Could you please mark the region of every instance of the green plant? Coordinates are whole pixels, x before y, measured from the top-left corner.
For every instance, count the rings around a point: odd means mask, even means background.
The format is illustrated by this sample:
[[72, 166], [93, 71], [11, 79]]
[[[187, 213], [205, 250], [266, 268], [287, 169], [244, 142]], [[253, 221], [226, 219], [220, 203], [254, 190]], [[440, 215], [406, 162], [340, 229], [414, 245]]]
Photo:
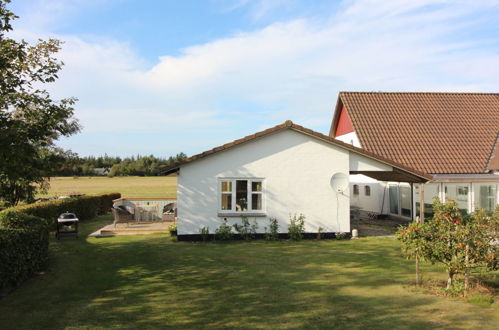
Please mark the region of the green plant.
[[209, 227], [205, 226], [200, 229], [200, 235], [202, 236], [202, 240], [205, 242], [208, 241], [209, 237]]
[[176, 236], [177, 234], [177, 224], [175, 223], [173, 224], [172, 224], [168, 227], [169, 231], [172, 236]]
[[437, 290], [442, 294], [450, 296], [462, 296], [465, 291], [464, 281], [453, 281], [451, 286], [449, 287], [451, 288], [441, 288]]
[[271, 241], [273, 241], [278, 240], [279, 236], [278, 237], [279, 229], [279, 223], [277, 219], [275, 218], [270, 218], [269, 221], [269, 232], [267, 232], [267, 227], [264, 227], [265, 235], [265, 239]]
[[26, 218], [30, 224], [30, 228], [23, 227], [28, 223], [21, 224], [18, 220], [9, 222], [9, 226], [19, 224], [21, 228], [4, 228], [0, 229], [0, 288], [17, 285], [30, 277], [34, 272], [38, 271], [44, 267], [48, 259], [48, 250], [49, 240], [47, 228], [35, 221], [32, 216]]
[[490, 307], [494, 302], [494, 297], [490, 295], [482, 294], [475, 294], [468, 297], [467, 302], [482, 307]]
[[232, 226], [227, 225], [227, 218], [224, 218], [223, 222], [222, 223], [215, 231], [215, 239], [218, 240], [223, 241], [227, 241], [232, 239]]
[[478, 268], [493, 270], [497, 269], [498, 263], [498, 246], [493, 244], [499, 221], [499, 206], [492, 215], [483, 210], [479, 210], [468, 216], [463, 216], [455, 201], [451, 200], [443, 204], [436, 198], [433, 203], [434, 217], [423, 224], [417, 223], [412, 223], [406, 228], [399, 228], [396, 235], [403, 245], [403, 253], [410, 258], [418, 258], [435, 263], [440, 263], [445, 266], [448, 276], [446, 290], [452, 290], [455, 276], [459, 274], [465, 274], [464, 288], [465, 292], [469, 287], [469, 280], [471, 271]]
[[297, 216], [296, 214], [291, 217], [290, 215], [290, 223], [288, 227], [288, 232], [290, 239], [297, 241], [302, 239], [303, 238], [303, 234], [305, 230], [305, 215], [301, 214]]
[[18, 211], [8, 209], [0, 213], [0, 226], [7, 229], [27, 229], [35, 227], [41, 227], [47, 230], [51, 230], [53, 226], [53, 221], [52, 221]]
[[337, 233], [336, 232], [335, 237], [337, 240], [342, 240], [346, 238], [347, 236], [347, 234], [345, 233]]
[[246, 216], [242, 216], [241, 219], [242, 225], [236, 224], [233, 225], [234, 229], [239, 233], [244, 240], [248, 241], [255, 238], [257, 229], [258, 229], [258, 225], [255, 219], [252, 225]]
[[45, 85], [56, 81], [63, 64], [57, 55], [61, 48], [62, 43], [57, 39], [41, 40], [32, 45], [23, 40], [12, 39], [12, 21], [18, 17], [5, 6], [11, 1], [0, 1], [0, 52], [1, 56], [0, 75], [0, 135], [1, 139], [0, 184], [0, 197], [12, 207], [22, 201], [29, 202], [33, 200], [37, 190], [45, 190], [48, 186], [48, 177], [61, 161], [61, 157], [64, 152], [56, 146], [55, 141], [62, 136], [67, 137], [78, 132], [80, 128], [78, 120], [74, 118], [74, 104], [77, 98], [53, 99]]

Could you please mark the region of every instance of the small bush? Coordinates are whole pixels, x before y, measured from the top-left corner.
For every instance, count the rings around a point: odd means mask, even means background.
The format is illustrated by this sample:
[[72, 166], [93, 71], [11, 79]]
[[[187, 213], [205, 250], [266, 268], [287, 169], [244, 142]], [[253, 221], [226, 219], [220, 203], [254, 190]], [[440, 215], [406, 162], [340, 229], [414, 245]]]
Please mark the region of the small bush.
[[343, 240], [347, 238], [347, 234], [345, 233], [336, 233], [335, 236], [337, 240]]
[[267, 227], [264, 227], [265, 233], [265, 239], [271, 241], [273, 241], [278, 240], [279, 226], [278, 220], [275, 218], [270, 218], [269, 221], [269, 232], [267, 232]]
[[438, 290], [441, 294], [449, 296], [461, 296], [463, 295], [465, 290], [464, 283], [463, 281], [454, 281], [450, 287], [449, 289], [445, 288], [439, 288]]
[[303, 238], [303, 234], [305, 230], [305, 217], [302, 213], [298, 216], [295, 214], [292, 218], [290, 215], [290, 223], [288, 227], [288, 231], [290, 239], [297, 241], [302, 239]]
[[258, 226], [255, 220], [253, 224], [251, 224], [246, 216], [242, 216], [242, 223], [241, 225], [235, 224], [233, 226], [235, 230], [239, 233], [244, 240], [248, 241], [255, 238], [258, 227]]
[[48, 259], [48, 243], [49, 245], [48, 231], [41, 226], [35, 226], [27, 230], [26, 228], [18, 229], [6, 228], [0, 229], [0, 289], [5, 287], [16, 286], [27, 279], [34, 273], [42, 269], [45, 265]]
[[209, 237], [209, 227], [205, 227], [207, 226], [200, 228], [200, 233], [202, 237], [202, 239], [204, 242], [208, 241]]
[[168, 228], [170, 233], [172, 236], [176, 236], [177, 234], [177, 224], [171, 224]]
[[232, 227], [227, 224], [227, 220], [228, 219], [224, 218], [223, 222], [215, 231], [215, 236], [216, 240], [225, 241], [227, 241], [232, 239]]

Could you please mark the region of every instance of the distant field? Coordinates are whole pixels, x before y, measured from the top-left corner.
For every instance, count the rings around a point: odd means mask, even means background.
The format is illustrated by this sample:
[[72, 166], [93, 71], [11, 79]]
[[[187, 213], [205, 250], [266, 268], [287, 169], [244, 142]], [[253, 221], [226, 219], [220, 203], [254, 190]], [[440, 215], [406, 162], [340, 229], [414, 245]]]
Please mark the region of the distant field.
[[122, 197], [176, 197], [176, 193], [177, 177], [162, 177], [116, 177], [112, 178], [104, 177], [60, 177], [52, 178], [50, 182], [50, 189], [46, 195], [39, 194], [37, 197], [44, 197], [58, 195], [66, 195], [70, 193], [97, 194], [103, 193], [118, 192], [122, 194]]

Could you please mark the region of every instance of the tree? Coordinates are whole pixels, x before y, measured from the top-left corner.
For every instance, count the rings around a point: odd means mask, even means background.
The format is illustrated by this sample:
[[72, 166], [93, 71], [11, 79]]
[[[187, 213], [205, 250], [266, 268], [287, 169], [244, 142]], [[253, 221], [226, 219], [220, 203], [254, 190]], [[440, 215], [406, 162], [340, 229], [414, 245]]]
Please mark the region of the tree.
[[411, 223], [408, 228], [400, 228], [397, 233], [398, 239], [402, 241], [404, 254], [409, 257], [417, 257], [433, 263], [440, 263], [444, 265], [448, 274], [447, 289], [451, 288], [457, 274], [464, 274], [466, 291], [469, 287], [469, 281], [471, 272], [476, 269], [496, 270], [498, 265], [498, 247], [495, 243], [499, 221], [499, 207], [491, 214], [484, 210], [478, 210], [470, 215], [463, 216], [455, 201], [450, 200], [443, 204], [436, 198], [433, 203], [434, 213], [433, 218], [423, 224]]
[[21, 201], [27, 201], [32, 200], [37, 190], [47, 187], [47, 179], [50, 175], [54, 165], [53, 161], [58, 158], [61, 150], [54, 147], [54, 142], [61, 136], [69, 136], [79, 131], [80, 127], [77, 120], [73, 118], [75, 98], [68, 98], [57, 101], [53, 100], [47, 90], [43, 88], [45, 84], [54, 82], [57, 78], [63, 63], [54, 56], [61, 48], [61, 42], [52, 38], [47, 41], [39, 40], [37, 44], [29, 45], [25, 40], [17, 41], [8, 37], [7, 33], [12, 30], [11, 21], [18, 17], [5, 7], [11, 0], [0, 0], [0, 188], [0, 199], [10, 205], [15, 205]]

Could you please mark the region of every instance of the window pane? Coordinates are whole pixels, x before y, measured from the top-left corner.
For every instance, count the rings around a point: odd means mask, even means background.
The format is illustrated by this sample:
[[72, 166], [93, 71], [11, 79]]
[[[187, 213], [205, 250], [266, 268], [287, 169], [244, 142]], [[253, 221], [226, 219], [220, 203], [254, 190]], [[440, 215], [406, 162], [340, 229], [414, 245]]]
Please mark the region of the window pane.
[[359, 186], [357, 185], [353, 185], [353, 193], [354, 195], [358, 195], [359, 193]]
[[232, 182], [230, 181], [222, 181], [221, 184], [221, 191], [224, 192], [231, 192], [232, 190]]
[[232, 194], [222, 194], [221, 197], [221, 209], [224, 210], [231, 210], [232, 208]]
[[[440, 184], [424, 184], [424, 217], [429, 218], [433, 217], [433, 200], [435, 197], [439, 197], [440, 189]], [[415, 194], [414, 198], [416, 202], [416, 216], [419, 216], [420, 206], [420, 198], [419, 189], [420, 189], [419, 185], [415, 185], [414, 188]]]
[[445, 195], [446, 199], [450, 199], [454, 200], [457, 204], [459, 209], [460, 209], [465, 212], [469, 212], [468, 208], [469, 190], [468, 186], [466, 185], [452, 184], [449, 184], [445, 185]]
[[371, 194], [371, 190], [370, 186], [367, 186], [366, 184], [365, 189], [365, 196], [370, 196]]
[[257, 181], [253, 181], [252, 184], [252, 191], [254, 192], [258, 191], [258, 192], [262, 191], [262, 182]]
[[398, 186], [392, 185], [389, 186], [389, 191], [390, 209], [390, 213], [394, 214], [398, 214]]
[[262, 210], [262, 195], [260, 194], [252, 194], [252, 209], [255, 210]]
[[247, 211], [247, 206], [248, 202], [247, 200], [248, 196], [247, 183], [248, 185], [247, 180], [236, 180], [236, 211]]
[[479, 209], [485, 209], [490, 212], [494, 211], [496, 204], [497, 199], [496, 194], [497, 190], [496, 189], [496, 185], [489, 185], [483, 184], [485, 185], [479, 185], [475, 191], [475, 207]]
[[411, 188], [406, 186], [401, 186], [400, 190], [401, 214], [402, 216], [411, 217], [411, 211], [412, 207], [411, 202], [412, 204], [411, 195]]

